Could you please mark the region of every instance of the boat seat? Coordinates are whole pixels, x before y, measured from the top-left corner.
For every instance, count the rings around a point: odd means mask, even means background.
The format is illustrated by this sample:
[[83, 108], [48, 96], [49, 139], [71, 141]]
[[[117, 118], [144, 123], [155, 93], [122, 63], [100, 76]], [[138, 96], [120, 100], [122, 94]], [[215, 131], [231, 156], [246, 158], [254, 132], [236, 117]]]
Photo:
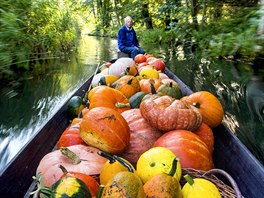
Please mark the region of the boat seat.
[[122, 52], [118, 49], [117, 51], [118, 55], [117, 53], [118, 57], [118, 59], [124, 57], [128, 57], [129, 58], [130, 57], [129, 54]]

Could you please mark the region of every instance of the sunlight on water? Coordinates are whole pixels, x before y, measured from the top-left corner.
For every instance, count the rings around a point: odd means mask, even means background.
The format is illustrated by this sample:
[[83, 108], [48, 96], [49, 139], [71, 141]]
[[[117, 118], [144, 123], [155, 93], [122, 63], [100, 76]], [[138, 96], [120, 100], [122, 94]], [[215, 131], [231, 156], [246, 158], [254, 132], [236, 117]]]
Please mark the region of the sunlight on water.
[[30, 76], [25, 78], [27, 80], [20, 80], [17, 84], [17, 86], [7, 88], [1, 91], [0, 104], [0, 117], [1, 121], [0, 128], [0, 173], [4, 168], [34, 136], [45, 124], [60, 108], [69, 98], [75, 90], [77, 90], [88, 78], [92, 74], [93, 74], [99, 62], [102, 62], [116, 57], [116, 50], [117, 44], [116, 40], [93, 37], [83, 35], [80, 40], [80, 43], [75, 56], [67, 57], [64, 59], [53, 60], [44, 72], [37, 75]]

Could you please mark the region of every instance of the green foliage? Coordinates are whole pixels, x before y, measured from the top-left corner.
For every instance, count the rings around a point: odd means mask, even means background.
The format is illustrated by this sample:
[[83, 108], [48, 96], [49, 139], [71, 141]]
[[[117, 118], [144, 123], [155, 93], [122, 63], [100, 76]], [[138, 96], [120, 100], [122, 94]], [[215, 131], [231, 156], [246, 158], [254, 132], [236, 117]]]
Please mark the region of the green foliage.
[[50, 1], [36, 0], [29, 1], [27, 0], [9, 0], [0, 2], [0, 70], [7, 70], [12, 68], [30, 70], [30, 61], [35, 60], [39, 58], [43, 58], [43, 54], [53, 56], [55, 56], [61, 52], [69, 52], [72, 47], [75, 43], [76, 38], [80, 34], [83, 24], [80, 23], [80, 16], [87, 13], [82, 6], [83, 1], [79, 0], [72, 1], [68, 0], [61, 1], [57, 0]]
[[261, 13], [256, 12], [258, 9], [256, 0], [239, 2], [237, 1], [222, 1], [211, 0], [205, 1], [199, 0], [191, 1], [169, 0], [151, 0], [145, 1], [133, 0], [105, 1], [99, 0], [95, 1], [85, 0], [6, 0], [0, 2], [0, 69], [22, 68], [28, 70], [32, 65], [29, 61], [47, 56], [57, 56], [64, 52], [69, 52], [74, 45], [76, 39], [82, 31], [93, 33], [97, 35], [116, 37], [118, 30], [123, 23], [124, 17], [128, 15], [132, 16], [139, 40], [146, 43], [167, 43], [175, 47], [179, 45], [195, 45], [195, 49], [202, 52], [204, 56], [225, 57], [243, 57], [252, 59], [259, 53], [263, 54], [263, 42], [258, 41], [260, 38], [256, 35]]

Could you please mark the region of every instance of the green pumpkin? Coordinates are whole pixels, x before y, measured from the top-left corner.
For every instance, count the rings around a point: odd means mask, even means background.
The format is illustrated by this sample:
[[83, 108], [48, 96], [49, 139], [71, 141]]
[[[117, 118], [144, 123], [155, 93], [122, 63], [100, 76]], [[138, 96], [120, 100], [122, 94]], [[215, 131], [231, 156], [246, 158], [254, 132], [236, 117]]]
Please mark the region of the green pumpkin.
[[131, 108], [139, 108], [139, 106], [143, 98], [147, 93], [145, 92], [138, 92], [136, 93], [129, 98], [129, 103]]
[[62, 178], [55, 183], [49, 188], [40, 188], [39, 192], [41, 198], [71, 198], [92, 198], [91, 192], [90, 191], [84, 182], [83, 182], [79, 179], [72, 176], [68, 176], [63, 178]]
[[84, 108], [83, 101], [82, 97], [78, 96], [73, 96], [73, 98], [72, 96], [68, 102], [67, 101], [67, 106], [68, 112], [69, 112], [71, 116], [76, 117], [77, 117], [80, 111]]
[[182, 97], [182, 93], [180, 88], [171, 82], [170, 83], [166, 84], [168, 83], [163, 84], [159, 87], [157, 91], [158, 95], [162, 96], [164, 95], [168, 95], [176, 99], [180, 99]]

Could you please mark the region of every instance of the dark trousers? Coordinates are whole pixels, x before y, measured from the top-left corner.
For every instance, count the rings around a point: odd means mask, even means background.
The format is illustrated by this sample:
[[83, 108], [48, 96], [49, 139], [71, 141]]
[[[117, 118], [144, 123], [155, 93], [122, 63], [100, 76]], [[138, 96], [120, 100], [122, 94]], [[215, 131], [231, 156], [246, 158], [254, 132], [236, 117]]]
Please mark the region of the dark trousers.
[[130, 55], [130, 57], [134, 59], [134, 57], [138, 54], [145, 54], [145, 51], [141, 48], [138, 49], [138, 50], [134, 47], [126, 47], [120, 51], [126, 53]]

